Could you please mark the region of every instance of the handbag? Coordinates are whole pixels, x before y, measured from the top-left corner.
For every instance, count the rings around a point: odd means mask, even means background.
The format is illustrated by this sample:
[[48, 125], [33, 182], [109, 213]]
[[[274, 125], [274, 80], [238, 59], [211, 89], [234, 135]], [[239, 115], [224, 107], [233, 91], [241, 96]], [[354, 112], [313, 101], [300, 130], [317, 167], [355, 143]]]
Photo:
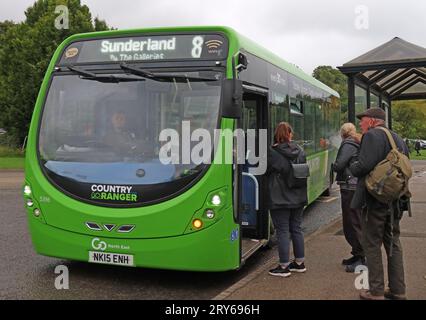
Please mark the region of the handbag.
[[291, 163], [291, 170], [288, 181], [288, 184], [290, 188], [297, 188], [306, 187], [307, 185], [307, 179], [310, 175], [310, 172], [309, 167], [307, 163]]
[[310, 176], [310, 172], [309, 167], [307, 163], [292, 163], [291, 165], [292, 167], [294, 178], [299, 179], [307, 178]]

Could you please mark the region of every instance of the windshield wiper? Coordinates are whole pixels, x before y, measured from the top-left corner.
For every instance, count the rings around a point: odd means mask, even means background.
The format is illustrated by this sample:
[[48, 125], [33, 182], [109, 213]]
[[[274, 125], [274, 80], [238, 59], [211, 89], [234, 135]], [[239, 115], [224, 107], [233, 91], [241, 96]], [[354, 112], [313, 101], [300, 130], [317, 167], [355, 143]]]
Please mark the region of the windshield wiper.
[[120, 66], [124, 71], [128, 71], [130, 73], [141, 76], [147, 78], [153, 78], [156, 76], [152, 73], [147, 71], [144, 71], [138, 68], [131, 66], [130, 66], [125, 63], [121, 63]]
[[70, 70], [80, 75], [87, 77], [91, 77], [96, 78], [97, 76], [97, 75], [91, 72], [90, 72], [70, 65], [66, 67]]
[[82, 79], [87, 80], [95, 80], [100, 82], [111, 83], [127, 82], [138, 81], [145, 81], [144, 79], [136, 78], [119, 77], [114, 75], [98, 75], [89, 71], [70, 65], [66, 67], [70, 70], [80, 75]]
[[121, 63], [120, 66], [124, 71], [128, 71], [129, 73], [133, 74], [156, 81], [163, 81], [168, 82], [173, 79], [177, 82], [182, 82], [186, 83], [189, 81], [194, 82], [217, 81], [219, 79], [213, 78], [192, 77], [185, 75], [181, 75], [162, 73], [154, 73], [147, 71], [145, 71], [133, 66], [131, 66], [125, 63]]

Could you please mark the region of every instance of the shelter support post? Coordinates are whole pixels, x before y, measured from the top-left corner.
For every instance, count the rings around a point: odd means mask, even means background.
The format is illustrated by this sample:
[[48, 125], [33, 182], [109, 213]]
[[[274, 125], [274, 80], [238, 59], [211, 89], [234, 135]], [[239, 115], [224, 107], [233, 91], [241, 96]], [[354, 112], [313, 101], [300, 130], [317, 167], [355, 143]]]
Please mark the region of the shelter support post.
[[367, 104], [366, 108], [368, 109], [371, 108], [371, 95], [370, 86], [367, 86], [366, 91], [366, 98]]
[[355, 74], [348, 74], [348, 122], [354, 123], [355, 125]]

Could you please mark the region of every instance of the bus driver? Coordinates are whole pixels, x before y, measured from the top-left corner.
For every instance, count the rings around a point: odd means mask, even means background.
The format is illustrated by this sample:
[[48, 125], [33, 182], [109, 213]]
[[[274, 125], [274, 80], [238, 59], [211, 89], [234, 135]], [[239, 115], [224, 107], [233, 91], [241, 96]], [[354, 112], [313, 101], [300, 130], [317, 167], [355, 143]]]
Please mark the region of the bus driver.
[[111, 117], [111, 127], [108, 131], [104, 138], [105, 144], [112, 147], [117, 153], [124, 154], [134, 154], [138, 151], [140, 151], [140, 144], [136, 137], [135, 133], [129, 130], [127, 120], [126, 114], [122, 111], [114, 111]]

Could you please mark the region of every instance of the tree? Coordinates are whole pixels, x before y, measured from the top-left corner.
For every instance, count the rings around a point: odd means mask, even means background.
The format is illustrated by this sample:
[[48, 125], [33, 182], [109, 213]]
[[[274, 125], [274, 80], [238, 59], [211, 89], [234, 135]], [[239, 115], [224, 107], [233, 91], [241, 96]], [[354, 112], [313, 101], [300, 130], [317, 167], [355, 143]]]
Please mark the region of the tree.
[[405, 138], [415, 139], [420, 138], [426, 138], [426, 115], [424, 111], [419, 109], [413, 102], [401, 102], [397, 104], [396, 103], [392, 106], [393, 128], [400, 135]]
[[342, 111], [342, 122], [346, 122], [347, 120], [348, 97], [347, 88], [347, 77], [343, 73], [336, 69], [330, 66], [318, 66], [313, 72], [312, 76], [325, 84], [339, 93], [341, 101]]
[[[0, 22], [0, 36], [5, 33], [6, 33], [6, 32], [9, 28], [14, 26], [16, 24], [12, 21], [5, 20], [7, 21]], [[0, 47], [2, 43], [0, 41]]]
[[[18, 144], [20, 137], [20, 130], [27, 131], [27, 123], [21, 123], [22, 119], [29, 118], [30, 116], [28, 107], [30, 103], [34, 104], [32, 83], [34, 78], [34, 72], [26, 72], [25, 68], [29, 69], [27, 59], [28, 61], [26, 48], [31, 45], [31, 40], [27, 35], [29, 28], [26, 24], [18, 24], [8, 28], [6, 32], [0, 35], [0, 43], [2, 43], [0, 53], [0, 64], [3, 68], [0, 68], [0, 113], [1, 125], [7, 130], [11, 140]], [[25, 137], [24, 132], [21, 136]]]
[[[95, 18], [93, 22], [89, 7], [80, 4], [80, 0], [39, 0], [25, 11], [26, 19], [23, 23], [16, 24], [6, 21], [0, 23], [0, 63], [1, 67], [0, 72], [0, 125], [16, 138], [17, 143], [21, 143], [27, 134], [35, 101], [45, 73], [55, 50], [63, 40], [73, 34], [105, 30], [109, 29], [105, 21]], [[54, 11], [59, 4], [67, 6], [69, 13], [69, 29], [56, 30], [55, 21], [59, 15]]]
[[[404, 137], [413, 139], [418, 138], [426, 139], [426, 100], [417, 100], [415, 101], [396, 101], [392, 103], [392, 113], [393, 129], [399, 134]], [[347, 89], [347, 77], [337, 69], [335, 69], [330, 66], [318, 66], [313, 72], [313, 77], [314, 77], [338, 92], [341, 96], [342, 112], [341, 122], [346, 122], [347, 120], [348, 96]]]

